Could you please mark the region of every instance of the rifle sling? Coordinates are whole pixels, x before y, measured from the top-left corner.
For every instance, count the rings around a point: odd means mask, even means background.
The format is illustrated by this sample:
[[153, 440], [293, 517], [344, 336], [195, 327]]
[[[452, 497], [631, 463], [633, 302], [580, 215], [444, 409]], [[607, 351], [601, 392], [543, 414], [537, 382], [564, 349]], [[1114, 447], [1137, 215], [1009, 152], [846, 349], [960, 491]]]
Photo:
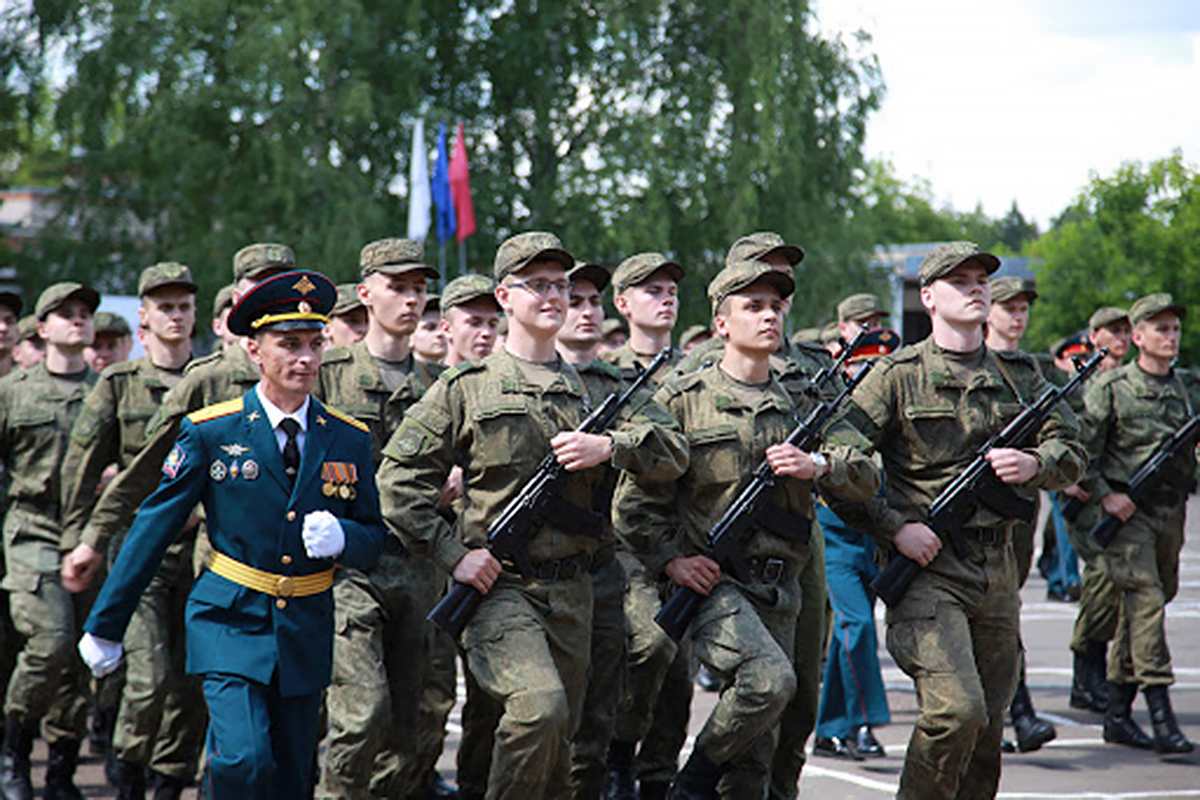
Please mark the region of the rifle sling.
[[546, 523], [567, 533], [579, 533], [598, 538], [604, 533], [604, 521], [602, 516], [590, 510], [581, 508], [551, 493], [543, 502], [539, 510], [540, 515]]
[[807, 544], [810, 540], [812, 523], [810, 519], [797, 515], [785, 510], [770, 502], [765, 502], [754, 515], [755, 522], [772, 533], [784, 539], [796, 542], [800, 544]]

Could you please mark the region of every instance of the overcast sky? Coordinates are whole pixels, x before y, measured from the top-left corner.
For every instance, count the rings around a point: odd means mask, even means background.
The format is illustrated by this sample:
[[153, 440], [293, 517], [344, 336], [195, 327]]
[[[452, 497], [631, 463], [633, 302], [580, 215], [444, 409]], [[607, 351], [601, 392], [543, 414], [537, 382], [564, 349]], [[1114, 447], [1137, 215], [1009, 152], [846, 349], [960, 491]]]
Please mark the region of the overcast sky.
[[981, 203], [989, 216], [1002, 216], [1015, 198], [1022, 212], [1044, 227], [1080, 192], [1093, 172], [1108, 177], [1123, 161], [1152, 161], [1180, 149], [1193, 167], [1200, 161], [1200, 0], [814, 0], [820, 25], [826, 32], [870, 32], [888, 90], [882, 108], [869, 123], [867, 154], [891, 159], [900, 178], [922, 177], [930, 181], [937, 203], [966, 211]]

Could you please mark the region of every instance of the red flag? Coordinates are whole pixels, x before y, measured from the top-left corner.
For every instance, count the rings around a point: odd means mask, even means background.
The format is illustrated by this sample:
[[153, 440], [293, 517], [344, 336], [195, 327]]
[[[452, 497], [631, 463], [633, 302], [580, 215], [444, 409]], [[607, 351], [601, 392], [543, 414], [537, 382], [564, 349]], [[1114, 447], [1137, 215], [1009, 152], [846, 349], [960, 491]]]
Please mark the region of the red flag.
[[465, 142], [463, 122], [459, 122], [455, 144], [449, 162], [449, 176], [452, 199], [457, 220], [457, 239], [460, 243], [476, 232], [475, 215], [470, 191], [468, 162]]

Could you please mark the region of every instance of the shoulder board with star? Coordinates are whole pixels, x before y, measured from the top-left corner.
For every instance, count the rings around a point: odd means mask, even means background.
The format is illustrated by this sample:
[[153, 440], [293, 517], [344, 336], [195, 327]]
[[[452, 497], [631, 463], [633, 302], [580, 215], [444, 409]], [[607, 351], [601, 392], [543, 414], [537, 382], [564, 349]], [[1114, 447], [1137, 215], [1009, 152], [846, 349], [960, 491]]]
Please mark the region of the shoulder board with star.
[[370, 433], [370, 429], [367, 425], [346, 413], [334, 407], [326, 405], [324, 409], [328, 414], [356, 428], [365, 433]]
[[188, 415], [188, 419], [194, 424], [196, 424], [239, 413], [243, 410], [243, 398], [238, 398], [208, 406]]
[[471, 372], [484, 369], [484, 365], [481, 361], [473, 360], [466, 360], [458, 363], [454, 366], [447, 369], [439, 375], [439, 379], [448, 382], [453, 382], [462, 375]]

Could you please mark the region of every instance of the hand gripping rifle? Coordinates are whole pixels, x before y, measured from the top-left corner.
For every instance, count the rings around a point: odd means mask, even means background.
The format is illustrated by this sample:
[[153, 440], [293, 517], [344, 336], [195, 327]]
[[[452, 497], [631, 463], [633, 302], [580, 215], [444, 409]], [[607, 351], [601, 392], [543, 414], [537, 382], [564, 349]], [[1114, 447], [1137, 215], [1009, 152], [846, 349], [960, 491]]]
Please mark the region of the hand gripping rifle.
[[[755, 470], [750, 481], [711, 529], [708, 548], [704, 555], [718, 563], [722, 571], [726, 571], [745, 580], [751, 572], [741, 553], [745, 540], [757, 524], [772, 530], [778, 526], [770, 524], [771, 507], [768, 501], [772, 490], [778, 485], [779, 479], [765, 458]], [[864, 333], [864, 329], [850, 346], [846, 347], [833, 366], [820, 373], [814, 386], [817, 404], [800, 424], [790, 432], [784, 441], [810, 453], [818, 444], [825, 425], [869, 370], [869, 362], [845, 385], [832, 401], [818, 399], [822, 385], [834, 375], [840, 374], [842, 366]], [[697, 612], [704, 596], [690, 588], [678, 586], [655, 617], [655, 621], [676, 643], [680, 640]]]
[[[1025, 446], [1036, 434], [1055, 406], [1062, 401], [1094, 371], [1108, 352], [1103, 347], [1085, 362], [1066, 385], [1049, 389], [1032, 405], [1027, 407], [978, 450], [974, 459], [934, 500], [925, 523], [945, 541], [949, 541], [957, 557], [961, 559], [966, 555], [960, 529], [975, 512], [979, 503], [1005, 518], [1032, 521], [1035, 510], [1035, 501], [1021, 497], [1011, 486], [999, 480], [985, 456], [994, 448], [1019, 448]], [[890, 608], [899, 603], [922, 567], [915, 561], [898, 552], [871, 583], [871, 588]]]
[[[545, 455], [534, 474], [488, 527], [487, 549], [501, 562], [512, 566], [520, 574], [531, 577], [536, 570], [525, 548], [527, 536], [544, 520], [547, 507], [556, 497], [568, 474], [551, 451]], [[429, 614], [427, 618], [457, 640], [482, 600], [482, 594], [472, 585], [456, 582]], [[670, 348], [664, 348], [624, 391], [611, 393], [575, 430], [584, 433], [596, 434], [606, 431], [621, 410], [659, 369], [670, 355]]]
[[[1195, 447], [1200, 430], [1200, 414], [1192, 416], [1169, 438], [1162, 443], [1129, 481], [1124, 491], [1138, 507], [1144, 507], [1154, 490], [1164, 483], [1186, 494], [1195, 488], [1194, 478], [1182, 471], [1172, 463], [1176, 454], [1187, 447]], [[1102, 547], [1107, 547], [1124, 523], [1116, 517], [1106, 514], [1103, 519], [1091, 529], [1090, 534]]]

